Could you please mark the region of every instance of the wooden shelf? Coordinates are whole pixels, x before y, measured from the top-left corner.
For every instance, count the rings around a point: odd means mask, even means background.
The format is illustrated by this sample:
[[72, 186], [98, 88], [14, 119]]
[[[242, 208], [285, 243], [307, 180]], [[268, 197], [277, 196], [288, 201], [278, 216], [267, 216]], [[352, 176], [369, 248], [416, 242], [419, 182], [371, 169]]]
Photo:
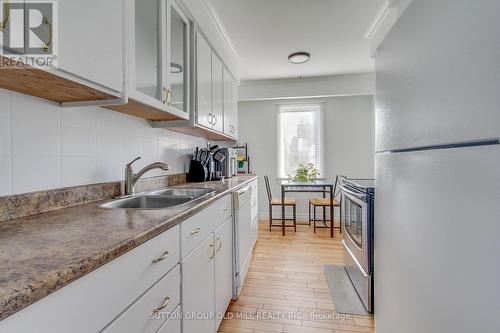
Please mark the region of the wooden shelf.
[[80, 83], [65, 78], [48, 71], [24, 65], [19, 64], [0, 55], [0, 88], [42, 98], [56, 102], [63, 103], [113, 100], [119, 97], [101, 91]]
[[217, 141], [235, 141], [235, 139], [226, 135], [204, 127], [199, 125], [195, 125], [191, 127], [167, 127], [166, 129], [198, 137], [202, 137], [208, 140]]
[[105, 106], [111, 110], [116, 111], [130, 115], [139, 117], [147, 120], [158, 121], [163, 121], [182, 120], [182, 118], [167, 112], [160, 110], [139, 102], [132, 99], [129, 99], [127, 104], [123, 105]]

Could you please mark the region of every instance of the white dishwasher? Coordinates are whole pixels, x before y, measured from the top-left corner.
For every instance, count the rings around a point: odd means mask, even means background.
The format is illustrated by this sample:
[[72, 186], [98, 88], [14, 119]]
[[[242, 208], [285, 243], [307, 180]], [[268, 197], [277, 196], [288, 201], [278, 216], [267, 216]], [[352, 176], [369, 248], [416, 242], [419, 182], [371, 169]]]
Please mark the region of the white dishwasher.
[[256, 241], [255, 232], [256, 232], [254, 222], [252, 219], [252, 211], [251, 188], [249, 185], [233, 192], [234, 224], [234, 235], [233, 239], [234, 245], [233, 247], [234, 251], [233, 257], [234, 261], [233, 270], [233, 299], [237, 299], [240, 293], [251, 263], [252, 257], [252, 252]]

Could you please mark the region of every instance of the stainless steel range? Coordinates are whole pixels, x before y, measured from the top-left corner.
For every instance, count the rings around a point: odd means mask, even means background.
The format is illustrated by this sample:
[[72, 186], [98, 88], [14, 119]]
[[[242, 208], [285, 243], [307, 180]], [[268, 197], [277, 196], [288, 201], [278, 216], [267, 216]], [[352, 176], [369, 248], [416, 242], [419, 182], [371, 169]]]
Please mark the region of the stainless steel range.
[[341, 205], [342, 230], [343, 238], [342, 243], [344, 247], [344, 259], [345, 269], [365, 307], [369, 312], [373, 312], [373, 233], [374, 211], [374, 200], [375, 188], [373, 179], [344, 179], [341, 188], [342, 192]]

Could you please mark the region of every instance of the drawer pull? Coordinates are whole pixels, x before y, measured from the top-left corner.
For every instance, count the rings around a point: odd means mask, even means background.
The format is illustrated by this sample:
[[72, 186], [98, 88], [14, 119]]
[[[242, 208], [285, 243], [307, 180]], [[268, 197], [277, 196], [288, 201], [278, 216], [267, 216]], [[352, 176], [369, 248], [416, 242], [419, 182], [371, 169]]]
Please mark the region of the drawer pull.
[[169, 253], [168, 251], [165, 251], [162, 256], [155, 258], [153, 258], [152, 262], [155, 263], [165, 260], [168, 257]]
[[229, 211], [230, 209], [230, 207], [227, 207], [223, 208], [223, 211]]
[[216, 245], [218, 241], [219, 243], [218, 247], [217, 245], [217, 251], [216, 249], [217, 254], [221, 249], [222, 245], [222, 242], [220, 238], [217, 238], [216, 241]]
[[197, 234], [201, 232], [201, 227], [197, 227], [196, 229], [191, 232], [191, 235], [193, 235]]
[[155, 315], [159, 313], [161, 311], [167, 307], [170, 301], [170, 297], [165, 297], [164, 301], [163, 302], [160, 306], [153, 310], [152, 314]]
[[211, 251], [211, 255], [210, 253], [209, 259], [212, 260], [215, 256], [216, 250], [215, 252], [214, 246], [215, 245], [211, 244], [210, 243], [209, 248]]

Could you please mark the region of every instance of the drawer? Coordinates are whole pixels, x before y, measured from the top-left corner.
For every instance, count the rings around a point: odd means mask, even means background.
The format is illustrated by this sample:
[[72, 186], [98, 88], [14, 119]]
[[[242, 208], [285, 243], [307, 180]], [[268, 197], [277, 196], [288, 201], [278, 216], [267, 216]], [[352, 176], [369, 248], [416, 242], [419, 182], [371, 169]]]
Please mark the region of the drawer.
[[173, 315], [169, 318], [163, 324], [157, 332], [158, 333], [181, 333], [181, 317], [180, 306], [171, 314]]
[[205, 239], [220, 225], [228, 218], [232, 216], [231, 205], [231, 196], [227, 195], [200, 212], [180, 224], [181, 228], [181, 257], [183, 258], [187, 255]]
[[[139, 332], [148, 333], [152, 333], [156, 332], [169, 316], [178, 306], [180, 302], [180, 265], [177, 266], [135, 302], [109, 325], [101, 332], [106, 333]], [[155, 315], [153, 311], [157, 311]]]
[[252, 191], [251, 200], [251, 210], [252, 220], [256, 219], [258, 215], [258, 194], [257, 181], [253, 181], [251, 187], [251, 193]]
[[[175, 226], [104, 265], [5, 319], [0, 322], [0, 332], [67, 332], [78, 333], [97, 332], [108, 324], [166, 274], [180, 262], [179, 226]], [[168, 256], [163, 260], [153, 263], [153, 259], [161, 256], [168, 250]]]

